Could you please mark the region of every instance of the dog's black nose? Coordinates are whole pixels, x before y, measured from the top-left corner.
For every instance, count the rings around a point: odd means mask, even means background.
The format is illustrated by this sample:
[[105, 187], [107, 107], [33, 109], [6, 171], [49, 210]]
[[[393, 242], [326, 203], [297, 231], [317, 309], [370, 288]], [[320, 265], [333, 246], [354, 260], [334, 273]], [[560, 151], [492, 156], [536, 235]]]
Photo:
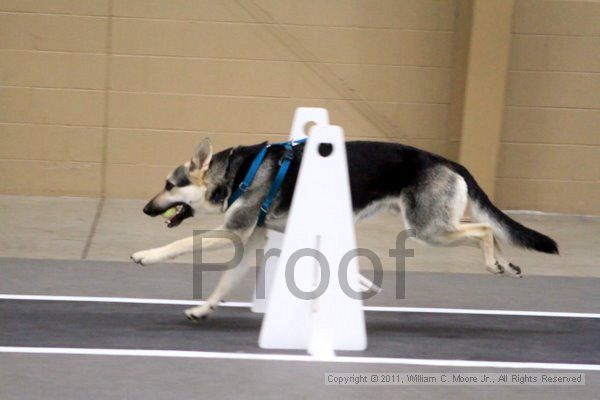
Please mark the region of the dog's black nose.
[[153, 214], [153, 208], [150, 202], [143, 208], [143, 212], [147, 215], [152, 216]]

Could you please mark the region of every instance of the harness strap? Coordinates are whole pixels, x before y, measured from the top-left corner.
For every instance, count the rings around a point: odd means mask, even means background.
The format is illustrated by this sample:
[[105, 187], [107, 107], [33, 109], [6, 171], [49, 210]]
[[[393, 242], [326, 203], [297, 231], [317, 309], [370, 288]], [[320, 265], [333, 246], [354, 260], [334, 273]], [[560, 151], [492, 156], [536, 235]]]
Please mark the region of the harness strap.
[[262, 204], [260, 210], [257, 225], [262, 226], [270, 207], [276, 196], [284, 180], [290, 165], [293, 158], [293, 149], [292, 144], [289, 142], [284, 144], [285, 148], [285, 152], [284, 157], [279, 170], [271, 187], [267, 197]]
[[228, 208], [246, 191], [252, 182], [267, 152], [268, 144], [260, 151], [253, 161], [249, 170], [242, 182], [233, 194], [229, 197], [228, 202]]
[[264, 159], [268, 148], [272, 146], [283, 146], [285, 150], [284, 156], [281, 162], [281, 165], [267, 196], [260, 208], [257, 225], [262, 226], [272, 204], [284, 180], [294, 156], [293, 147], [298, 144], [303, 143], [308, 139], [305, 138], [300, 140], [270, 144], [265, 146], [254, 159], [249, 171], [238, 188], [230, 197], [228, 201], [228, 208], [249, 188], [258, 170]]

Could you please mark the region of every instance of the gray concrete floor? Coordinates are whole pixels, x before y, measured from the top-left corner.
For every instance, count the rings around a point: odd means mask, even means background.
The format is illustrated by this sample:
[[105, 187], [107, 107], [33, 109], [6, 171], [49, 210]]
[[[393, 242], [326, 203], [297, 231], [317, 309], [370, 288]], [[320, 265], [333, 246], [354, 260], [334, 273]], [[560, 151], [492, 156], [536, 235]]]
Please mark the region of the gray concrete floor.
[[[586, 370], [586, 386], [325, 386], [325, 373], [452, 373], [485, 372], [510, 374], [528, 372], [555, 373], [559, 371], [484, 368], [432, 367], [415, 365], [349, 364], [288, 361], [259, 361], [87, 355], [0, 353], [0, 399], [77, 399], [86, 398], [117, 399], [214, 398], [275, 399], [334, 398], [357, 399], [372, 398], [443, 399], [593, 399], [597, 395], [600, 373]], [[181, 312], [187, 306], [163, 306], [104, 303], [68, 303], [41, 301], [20, 301], [16, 308], [11, 300], [0, 300], [0, 317], [7, 323], [0, 324], [0, 346], [42, 346], [112, 348], [123, 346], [124, 340], [137, 341], [132, 347], [146, 349], [153, 345], [143, 338], [148, 335], [161, 342], [159, 348], [169, 350], [190, 346], [197, 350], [260, 353], [256, 343], [259, 317], [248, 310], [225, 308], [207, 320], [196, 324], [185, 320]], [[415, 357], [408, 350], [418, 351], [419, 358], [432, 358], [448, 351], [478, 360], [486, 360], [485, 356], [509, 360], [579, 361], [557, 344], [579, 347], [579, 353], [588, 356], [599, 351], [594, 347], [594, 329], [583, 328], [581, 320], [517, 317], [439, 316], [429, 314], [414, 322], [415, 314], [392, 313], [379, 322], [369, 319], [370, 352], [378, 346], [384, 357]], [[600, 303], [597, 278], [533, 276], [523, 279], [502, 279], [490, 275], [428, 272], [407, 272], [406, 277], [406, 298], [400, 301], [394, 297], [394, 272], [386, 272], [384, 279], [384, 291], [367, 302], [371, 305], [476, 308], [586, 312], [598, 312]], [[0, 293], [190, 299], [192, 270], [190, 266], [166, 264], [143, 268], [128, 262], [77, 260], [42, 260], [0, 257]], [[253, 278], [248, 276], [227, 300], [247, 301], [252, 290]], [[204, 281], [207, 287], [213, 287], [218, 274], [210, 272]], [[232, 325], [247, 324], [249, 320], [255, 321], [253, 326], [232, 330]], [[588, 344], [578, 338], [582, 335], [588, 337]], [[246, 345], [230, 347], [241, 341]], [[178, 337], [184, 331], [188, 338]], [[82, 332], [87, 326], [92, 332]]]
[[[242, 361], [163, 358], [89, 356], [30, 354], [4, 354], [0, 359], [12, 368], [3, 375], [5, 384], [0, 387], [0, 393], [3, 399], [57, 399], [66, 400], [87, 398], [102, 399], [243, 399], [408, 399], [428, 399], [453, 400], [484, 399], [495, 400], [518, 399], [537, 400], [598, 399], [600, 374], [586, 372], [586, 386], [325, 386], [325, 373], [447, 373], [457, 372], [480, 373], [482, 369], [437, 367], [373, 365], [358, 366], [324, 363]], [[488, 372], [512, 374], [514, 370], [493, 369]], [[533, 373], [548, 371], [528, 370]]]
[[[473, 398], [580, 399], [597, 398], [600, 372], [586, 373], [586, 386], [511, 386], [507, 387], [423, 386], [336, 387], [324, 385], [324, 373], [329, 372], [440, 372], [485, 372], [480, 368], [423, 367], [411, 365], [347, 364], [230, 360], [1, 353], [0, 358], [0, 399], [161, 398], [341, 398], [388, 398], [469, 399]], [[142, 268], [128, 261], [131, 252], [157, 246], [190, 235], [193, 229], [211, 229], [220, 223], [219, 216], [200, 216], [175, 229], [167, 229], [160, 218], [151, 219], [142, 214], [143, 201], [107, 199], [101, 208], [99, 199], [49, 197], [0, 196], [0, 217], [4, 221], [0, 230], [0, 293], [165, 298], [190, 298], [192, 291], [190, 256], [152, 267]], [[600, 305], [597, 279], [600, 275], [600, 217], [550, 216], [513, 214], [516, 219], [555, 238], [561, 247], [561, 257], [508, 250], [510, 259], [523, 267], [526, 278], [519, 280], [495, 277], [484, 271], [481, 254], [474, 248], [429, 248], [413, 243], [415, 257], [407, 261], [406, 299], [396, 299], [393, 276], [384, 278], [384, 292], [368, 301], [372, 305], [591, 312], [597, 313]], [[388, 270], [395, 264], [387, 255], [402, 227], [397, 217], [382, 215], [360, 224], [357, 228], [359, 246], [375, 250]], [[250, 275], [228, 300], [248, 301], [253, 280]], [[205, 280], [206, 287], [213, 287], [216, 276], [210, 276]], [[34, 333], [36, 324], [34, 319], [24, 333]], [[512, 373], [516, 370], [488, 369], [486, 371]], [[227, 331], [213, 339], [227, 341]], [[173, 319], [183, 317], [175, 306]], [[27, 318], [28, 311], [18, 314]], [[200, 324], [198, 334], [204, 334]], [[68, 335], [69, 327], [62, 329]]]
[[[145, 201], [108, 199], [104, 202], [95, 230], [92, 230], [100, 199], [61, 197], [12, 196], [2, 195], [0, 200], [0, 217], [3, 223], [0, 233], [0, 257], [14, 257], [52, 259], [83, 259], [114, 261], [128, 261], [130, 254], [136, 251], [158, 246], [192, 234], [194, 229], [210, 229], [219, 225], [222, 219], [214, 215], [200, 215], [174, 229], [165, 228], [161, 218], [148, 218], [141, 211]], [[512, 262], [522, 267], [525, 275], [585, 276], [600, 277], [600, 217], [580, 216], [558, 216], [512, 213], [515, 219], [556, 239], [560, 246], [561, 256], [553, 256], [506, 248], [506, 253]], [[408, 247], [415, 249], [415, 257], [407, 260], [407, 271], [485, 273], [479, 249], [469, 247], [439, 248], [426, 247], [410, 241]], [[360, 223], [357, 227], [358, 244], [379, 254], [385, 269], [393, 269], [396, 261], [388, 256], [388, 250], [395, 247], [396, 235], [404, 228], [398, 216], [380, 215]], [[171, 261], [177, 263], [191, 263], [191, 255]]]

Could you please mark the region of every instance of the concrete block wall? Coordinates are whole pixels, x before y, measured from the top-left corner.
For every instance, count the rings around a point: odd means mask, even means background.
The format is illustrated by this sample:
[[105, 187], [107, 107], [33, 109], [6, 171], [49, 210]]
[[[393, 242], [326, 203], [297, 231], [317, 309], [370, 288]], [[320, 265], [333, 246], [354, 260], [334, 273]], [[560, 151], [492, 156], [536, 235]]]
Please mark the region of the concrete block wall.
[[514, 11], [512, 40], [504, 116], [496, 183], [497, 199], [504, 207], [514, 209], [537, 209], [580, 214], [600, 214], [600, 2], [572, 1], [517, 0]]
[[[343, 126], [349, 138], [396, 141], [418, 146], [456, 160], [460, 138], [449, 133], [456, 64], [456, 0], [307, 0], [302, 2], [287, 0], [0, 0], [0, 193], [147, 198], [157, 190], [170, 168], [186, 160], [198, 141], [209, 135], [217, 148], [285, 138], [296, 106], [324, 106], [330, 110], [332, 122]], [[504, 126], [498, 167], [497, 194], [501, 207], [598, 214], [598, 90], [597, 27], [598, 3], [565, 1], [517, 1]]]
[[349, 137], [405, 141], [452, 157], [453, 148], [446, 135], [452, 60], [454, 1], [423, 0], [402, 2], [357, 0], [332, 2], [279, 0], [235, 1], [148, 1], [144, 0], [40, 1], [0, 0], [0, 61], [1, 109], [0, 190], [4, 193], [100, 196], [145, 198], [155, 191], [170, 168], [186, 160], [198, 141], [209, 135], [218, 149], [265, 140], [281, 140], [287, 135], [294, 108], [301, 105], [329, 107], [333, 122], [343, 125]]

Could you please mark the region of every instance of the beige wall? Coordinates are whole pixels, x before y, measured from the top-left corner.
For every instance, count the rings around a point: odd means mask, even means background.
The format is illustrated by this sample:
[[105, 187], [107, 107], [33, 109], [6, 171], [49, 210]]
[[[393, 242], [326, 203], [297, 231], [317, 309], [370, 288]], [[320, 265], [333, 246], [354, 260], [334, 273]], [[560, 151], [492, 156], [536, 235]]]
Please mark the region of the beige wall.
[[572, 1], [517, 0], [514, 12], [512, 41], [506, 98], [505, 114], [496, 182], [496, 195], [501, 207], [515, 209], [538, 209], [572, 213], [600, 214], [600, 2]]
[[[502, 126], [503, 110], [505, 99], [506, 77], [510, 46], [512, 19], [514, 7], [514, 0], [460, 0], [458, 24], [460, 28], [457, 37], [457, 74], [461, 71], [458, 79], [454, 81], [455, 89], [451, 113], [461, 112], [457, 119], [454, 114], [451, 119], [452, 130], [458, 129], [459, 149], [458, 161], [467, 167], [490, 198], [494, 199], [496, 172]], [[465, 27], [468, 34], [466, 40], [460, 38]]]
[[[401, 141], [456, 159], [460, 138], [449, 130], [453, 122], [449, 104], [456, 99], [456, 23], [457, 3], [453, 0], [201, 0], [192, 2], [183, 0], [0, 0], [0, 193], [74, 195], [146, 198], [156, 191], [168, 170], [185, 160], [201, 137], [210, 136], [218, 148], [285, 138], [295, 106], [326, 106], [330, 111], [333, 123], [343, 125], [349, 137]], [[517, 1], [504, 126], [498, 168], [497, 193], [501, 207], [599, 213], [598, 206], [598, 92], [598, 53], [598, 3], [527, 2]], [[522, 72], [541, 69], [578, 71], [583, 73]], [[548, 160], [560, 163], [553, 176]], [[557, 154], [572, 157], [560, 162]]]
[[333, 122], [342, 125], [350, 137], [383, 140], [401, 140], [451, 157], [456, 148], [448, 143], [447, 125], [453, 55], [454, 1], [446, 0], [379, 1], [359, 0], [333, 1], [255, 0], [173, 1], [124, 0], [102, 1], [36, 0], [0, 0], [0, 126], [2, 138], [0, 157], [0, 191], [4, 193], [84, 195], [97, 196], [104, 190], [108, 196], [145, 198], [158, 189], [168, 169], [186, 160], [196, 143], [208, 134], [219, 148], [264, 140], [280, 140], [286, 136], [294, 109], [299, 105], [328, 107]]

